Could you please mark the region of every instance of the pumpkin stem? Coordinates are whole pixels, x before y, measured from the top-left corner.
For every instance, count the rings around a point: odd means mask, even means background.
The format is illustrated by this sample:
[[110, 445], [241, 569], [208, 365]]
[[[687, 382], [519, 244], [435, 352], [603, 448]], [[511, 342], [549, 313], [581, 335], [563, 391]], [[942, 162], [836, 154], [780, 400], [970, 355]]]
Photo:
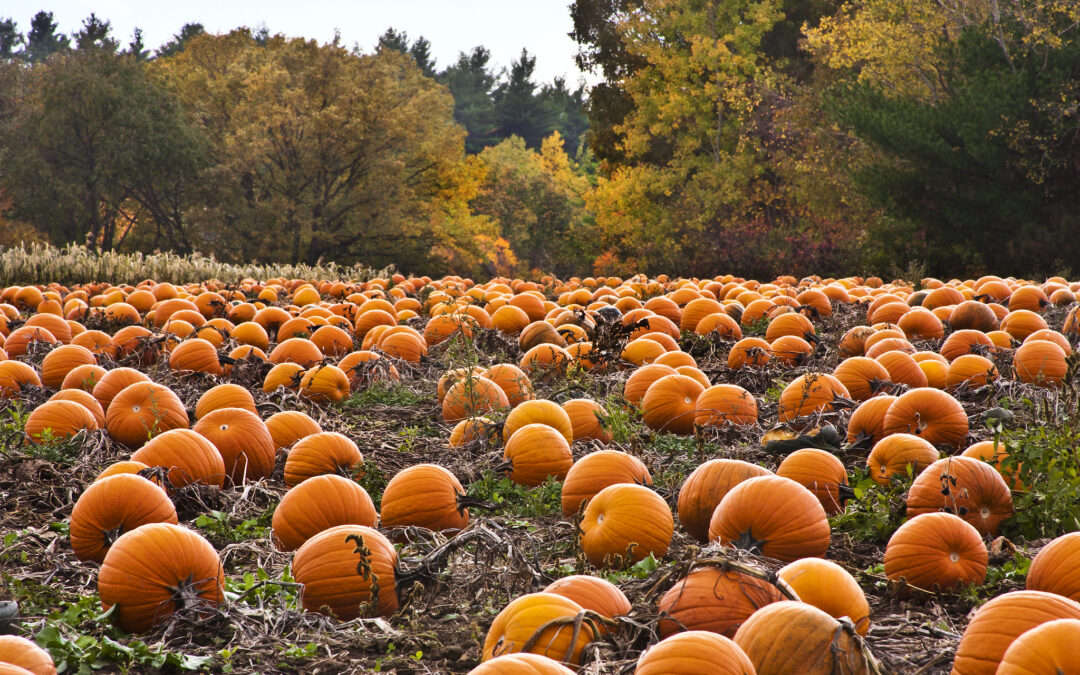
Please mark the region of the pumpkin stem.
[[510, 474], [513, 470], [513, 461], [510, 459], [508, 459], [496, 465], [493, 469], [496, 473], [503, 473]]
[[754, 553], [761, 554], [762, 548], [767, 542], [767, 540], [758, 540], [754, 538], [751, 529], [740, 533], [738, 538], [731, 542], [739, 549]]
[[168, 588], [172, 593], [172, 598], [174, 602], [176, 611], [179, 611], [196, 606], [202, 602], [193, 577], [189, 576], [187, 579], [180, 581], [178, 586]]
[[470, 497], [464, 494], [457, 495], [457, 509], [460, 514], [467, 508], [477, 508], [490, 511], [495, 510], [496, 505], [490, 502], [485, 501], [478, 498]]
[[854, 489], [848, 485], [842, 484], [838, 486], [838, 492], [840, 505], [843, 506], [847, 500], [854, 499], [856, 495]]
[[106, 530], [102, 532], [106, 547], [111, 547], [114, 542], [124, 533], [123, 526], [119, 526], [112, 530]]

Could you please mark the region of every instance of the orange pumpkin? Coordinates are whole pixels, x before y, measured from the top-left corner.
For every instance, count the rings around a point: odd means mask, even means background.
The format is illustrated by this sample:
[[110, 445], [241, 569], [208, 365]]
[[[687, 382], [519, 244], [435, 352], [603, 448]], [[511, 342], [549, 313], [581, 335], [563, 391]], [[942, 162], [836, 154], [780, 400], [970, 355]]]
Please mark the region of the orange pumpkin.
[[138, 475], [123, 473], [104, 478], [91, 484], [76, 501], [70, 521], [71, 548], [79, 560], [101, 563], [112, 545], [121, 535], [147, 523], [168, 523], [177, 524], [177, 514], [172, 502], [161, 487]]
[[563, 408], [552, 401], [544, 399], [538, 399], [525, 402], [513, 409], [507, 417], [503, 426], [503, 441], [508, 441], [518, 429], [530, 424], [543, 424], [548, 426], [562, 434], [569, 445], [574, 442], [573, 425], [569, 416]]
[[580, 631], [575, 625], [575, 620], [584, 610], [580, 605], [566, 597], [552, 593], [531, 593], [519, 597], [510, 602], [494, 619], [485, 638], [481, 657], [483, 661], [507, 654], [525, 651], [527, 647], [533, 653], [572, 664], [579, 664], [585, 645], [594, 639], [595, 633], [590, 622], [581, 623]]
[[[113, 439], [131, 448], [137, 449], [146, 443], [152, 436], [177, 428], [188, 428], [188, 416], [182, 402], [172, 390], [162, 385], [151, 382], [137, 382], [122, 389], [109, 404], [106, 411], [106, 429]], [[106, 383], [104, 378], [98, 387]]]
[[257, 413], [254, 399], [252, 395], [246, 388], [233, 384], [219, 384], [205, 391], [196, 403], [195, 414], [197, 420], [214, 410], [229, 407], [246, 409], [253, 413]]
[[651, 429], [684, 435], [693, 433], [697, 399], [705, 389], [696, 379], [680, 374], [662, 376], [650, 385], [641, 402], [643, 422]]
[[969, 523], [951, 513], [933, 512], [916, 516], [904, 523], [891, 537], [886, 547], [884, 562], [886, 576], [895, 581], [903, 579], [911, 586], [930, 591], [936, 587], [947, 590], [984, 582], [988, 560], [988, 552], [978, 531]]
[[333, 474], [352, 479], [359, 474], [363, 458], [355, 442], [338, 432], [318, 432], [304, 435], [294, 443], [286, 459], [284, 470], [284, 482], [287, 487], [292, 488], [313, 477], [326, 474]]
[[259, 417], [250, 411], [238, 408], [222, 408], [209, 413], [194, 425], [193, 430], [208, 439], [218, 450], [223, 458], [228, 484], [239, 485], [247, 481], [254, 481], [269, 477], [274, 468], [275, 458], [274, 443], [266, 426]]
[[332, 527], [312, 536], [294, 554], [291, 570], [296, 581], [304, 585], [302, 604], [305, 610], [334, 616], [341, 620], [350, 620], [359, 616], [389, 616], [397, 610], [399, 602], [395, 587], [397, 564], [397, 553], [390, 541], [376, 530], [366, 526], [349, 524]]
[[823, 557], [829, 545], [830, 531], [825, 511], [815, 496], [806, 488], [792, 480], [778, 476], [765, 476], [748, 479], [732, 488], [719, 503], [710, 520], [709, 539], [730, 546], [759, 553], [763, 556], [789, 562], [805, 557]]
[[614, 484], [604, 488], [588, 501], [580, 527], [582, 549], [591, 564], [598, 566], [609, 564], [621, 559], [624, 564], [653, 555], [658, 558], [666, 553], [672, 538], [674, 523], [670, 508], [662, 498], [649, 488], [633, 484]]
[[1029, 675], [1033, 673], [1067, 673], [1080, 672], [1080, 653], [1075, 646], [1080, 643], [1080, 620], [1074, 618], [1048, 621], [1022, 634], [1011, 644], [1002, 657], [995, 675]]
[[611, 443], [612, 434], [606, 427], [607, 412], [595, 400], [582, 398], [565, 401], [561, 406], [571, 420], [572, 432], [574, 440], [591, 439], [596, 440], [603, 444]]
[[266, 419], [265, 423], [276, 448], [288, 448], [301, 438], [320, 432], [321, 428], [317, 422], [304, 412], [292, 410], [277, 413]]
[[1000, 474], [986, 463], [967, 457], [958, 456], [941, 459], [932, 464], [914, 480], [907, 497], [907, 512], [909, 516], [945, 510], [958, 515], [971, 524], [983, 535], [996, 536], [1001, 522], [1013, 514], [1013, 504], [1010, 491]]
[[796, 451], [785, 457], [776, 470], [776, 475], [791, 479], [808, 489], [815, 495], [829, 516], [843, 511], [847, 493], [845, 489], [848, 483], [846, 470], [842, 462], [834, 454], [815, 448], [804, 448]]
[[864, 636], [868, 633], [870, 622], [869, 616], [870, 610], [865, 594], [855, 579], [842, 567], [833, 562], [817, 558], [805, 558], [788, 564], [777, 573], [780, 579], [786, 582], [801, 601], [812, 605], [838, 619], [846, 617], [854, 624], [858, 633]]
[[458, 479], [447, 469], [433, 464], [420, 464], [403, 469], [390, 480], [384, 489], [381, 500], [381, 521], [383, 528], [413, 526], [426, 528], [435, 531], [461, 530], [469, 523], [469, 513], [463, 502], [465, 491]]
[[272, 520], [273, 533], [279, 549], [285, 551], [294, 551], [315, 535], [337, 525], [360, 525], [374, 527], [378, 519], [378, 514], [370, 497], [364, 488], [351, 480], [332, 474], [313, 477], [290, 489], [281, 500], [274, 512]]
[[660, 620], [656, 626], [661, 637], [665, 638], [679, 631], [707, 631], [727, 637], [733, 637], [741, 624], [760, 608], [783, 599], [783, 595], [774, 584], [742, 572], [706, 566], [696, 568], [664, 594], [659, 603]]
[[841, 382], [831, 374], [817, 373], [808, 373], [798, 377], [786, 386], [781, 394], [779, 404], [779, 421], [787, 422], [823, 411], [834, 410], [839, 400], [849, 398], [850, 394]]
[[735, 643], [744, 651], [758, 673], [799, 673], [803, 675], [831, 675], [835, 673], [868, 673], [869, 667], [855, 637], [834, 618], [808, 603], [782, 601], [767, 605], [757, 611], [741, 625], [734, 638]]
[[564, 435], [548, 425], [536, 423], [525, 425], [516, 430], [506, 443], [503, 456], [505, 469], [511, 481], [529, 487], [534, 487], [543, 483], [550, 476], [562, 481], [573, 464], [569, 443]]
[[859, 445], [864, 447], [868, 444], [874, 444], [881, 440], [884, 436], [883, 428], [885, 415], [888, 409], [897, 397], [889, 395], [881, 395], [869, 399], [860, 404], [852, 414], [848, 422], [846, 438], [849, 445]]
[[906, 392], [890, 405], [885, 417], [883, 428], [884, 434], [907, 433], [917, 435], [935, 445], [950, 445], [955, 448], [962, 447], [968, 432], [968, 418], [961, 404], [947, 393], [932, 388], [918, 388]]
[[688, 533], [700, 542], [707, 542], [709, 538], [709, 525], [715, 508], [732, 488], [749, 478], [772, 475], [771, 471], [763, 467], [740, 460], [728, 459], [712, 459], [698, 466], [686, 479], [680, 489], [677, 506], [679, 520]]
[[188, 429], [173, 429], [154, 437], [132, 455], [132, 459], [152, 467], [162, 467], [168, 471], [168, 481], [173, 487], [180, 488], [196, 483], [200, 483], [219, 488], [223, 487], [226, 474], [224, 460], [215, 446], [200, 434]]
[[602, 450], [588, 454], [573, 464], [567, 473], [562, 489], [561, 503], [563, 515], [569, 517], [578, 512], [582, 504], [610, 485], [621, 483], [652, 485], [651, 474], [640, 459], [620, 451], [610, 450]]

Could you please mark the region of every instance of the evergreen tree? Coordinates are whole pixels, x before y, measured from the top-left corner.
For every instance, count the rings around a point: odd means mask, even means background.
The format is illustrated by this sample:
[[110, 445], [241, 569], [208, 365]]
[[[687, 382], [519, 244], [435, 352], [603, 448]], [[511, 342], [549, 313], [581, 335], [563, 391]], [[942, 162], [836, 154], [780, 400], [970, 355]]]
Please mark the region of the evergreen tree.
[[468, 134], [465, 145], [467, 152], [478, 153], [484, 148], [497, 144], [502, 137], [496, 136], [495, 111], [492, 97], [496, 82], [496, 78], [489, 68], [490, 52], [482, 46], [477, 46], [468, 54], [461, 52], [457, 62], [446, 69], [439, 75], [438, 80], [448, 87], [454, 99], [454, 119], [465, 128]]
[[404, 54], [409, 52], [408, 37], [407, 33], [403, 31], [397, 31], [392, 27], [388, 27], [386, 31], [379, 37], [376, 50], [380, 52], [384, 50], [393, 50]]
[[110, 37], [111, 25], [109, 21], [100, 19], [92, 12], [83, 22], [82, 28], [73, 35], [78, 49], [102, 48], [111, 51], [115, 51], [119, 44]]
[[146, 49], [143, 39], [143, 32], [140, 28], [136, 27], [133, 32], [133, 36], [128, 45], [127, 53], [131, 54], [137, 61], [143, 61], [149, 58], [149, 50]]
[[58, 25], [53, 19], [53, 12], [40, 11], [31, 19], [31, 28], [26, 37], [26, 47], [23, 52], [24, 58], [33, 63], [42, 62], [56, 52], [65, 50], [70, 47], [70, 41], [67, 36], [56, 32]]
[[536, 84], [533, 80], [536, 58], [529, 55], [523, 48], [520, 58], [512, 63], [507, 80], [496, 89], [494, 96], [494, 108], [496, 125], [500, 136], [504, 138], [515, 135], [523, 139], [530, 149], [539, 149], [542, 142], [557, 126], [558, 111], [552, 101], [536, 96]]
[[555, 124], [563, 139], [565, 152], [573, 156], [579, 151], [583, 135], [589, 129], [589, 121], [585, 111], [585, 99], [584, 88], [580, 87], [572, 91], [568, 89], [563, 78], [556, 77], [553, 83], [542, 87], [539, 97], [540, 101], [552, 107], [556, 114]]
[[435, 65], [435, 60], [431, 57], [430, 48], [430, 42], [421, 35], [412, 45], [409, 49], [409, 52], [413, 57], [424, 76], [431, 78], [435, 78], [436, 74]]
[[158, 56], [168, 57], [173, 55], [182, 51], [189, 40], [194, 37], [205, 33], [205, 29], [202, 23], [185, 23], [179, 32], [172, 39], [164, 44], [157, 50]]
[[14, 58], [17, 54], [16, 49], [25, 42], [24, 36], [19, 32], [17, 24], [12, 18], [0, 19], [0, 59], [9, 59]]

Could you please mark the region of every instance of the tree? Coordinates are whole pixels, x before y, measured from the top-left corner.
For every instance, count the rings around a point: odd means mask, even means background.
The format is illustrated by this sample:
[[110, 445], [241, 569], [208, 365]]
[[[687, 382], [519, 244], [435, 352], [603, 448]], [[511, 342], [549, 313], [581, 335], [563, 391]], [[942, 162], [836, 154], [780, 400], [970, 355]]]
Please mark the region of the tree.
[[18, 29], [17, 23], [11, 18], [7, 18], [0, 20], [0, 59], [13, 59], [17, 54], [17, 50], [20, 45], [24, 44], [25, 38]]
[[143, 61], [149, 58], [149, 50], [146, 49], [143, 39], [143, 32], [140, 28], [136, 27], [133, 32], [132, 38], [128, 45], [127, 53], [131, 54], [136, 61]]
[[494, 103], [492, 97], [497, 79], [489, 68], [490, 52], [482, 46], [477, 46], [468, 54], [460, 52], [457, 62], [449, 67], [439, 75], [438, 80], [448, 87], [454, 102], [454, 119], [468, 131], [465, 146], [468, 153], [473, 154], [499, 142], [496, 128]]
[[572, 154], [579, 152], [584, 134], [589, 128], [589, 121], [585, 111], [586, 107], [584, 88], [580, 87], [572, 91], [568, 89], [564, 79], [558, 77], [550, 84], [543, 85], [538, 98], [542, 103], [555, 111], [555, 118], [554, 123], [563, 140], [565, 152]]
[[53, 19], [53, 13], [44, 11], [38, 11], [31, 20], [31, 28], [26, 37], [26, 46], [23, 52], [24, 57], [32, 63], [42, 62], [55, 53], [68, 49], [70, 45], [69, 39], [64, 35], [56, 32], [58, 25]]
[[494, 93], [494, 108], [495, 120], [499, 135], [503, 137], [517, 136], [523, 139], [528, 147], [538, 149], [542, 141], [555, 129], [558, 112], [549, 100], [542, 99], [536, 95], [536, 84], [533, 80], [536, 58], [529, 55], [527, 50], [523, 49], [519, 59], [512, 62], [507, 79], [497, 87]]
[[377, 51], [392, 50], [404, 54], [408, 53], [409, 49], [408, 36], [406, 32], [402, 31], [398, 31], [392, 27], [388, 27], [386, 31], [379, 37], [376, 49]]
[[435, 60], [431, 57], [430, 46], [430, 42], [421, 35], [412, 45], [409, 49], [409, 53], [413, 58], [421, 72], [425, 77], [434, 78], [436, 74]]
[[180, 31], [168, 42], [162, 45], [157, 51], [158, 56], [168, 57], [183, 51], [186, 47], [187, 43], [194, 37], [205, 34], [205, 30], [202, 23], [187, 23], [182, 26]]
[[111, 25], [109, 21], [104, 21], [98, 18], [95, 13], [91, 13], [84, 21], [81, 29], [74, 34], [76, 45], [79, 50], [92, 49], [104, 49], [110, 51], [115, 51], [119, 44], [110, 37], [111, 31]]

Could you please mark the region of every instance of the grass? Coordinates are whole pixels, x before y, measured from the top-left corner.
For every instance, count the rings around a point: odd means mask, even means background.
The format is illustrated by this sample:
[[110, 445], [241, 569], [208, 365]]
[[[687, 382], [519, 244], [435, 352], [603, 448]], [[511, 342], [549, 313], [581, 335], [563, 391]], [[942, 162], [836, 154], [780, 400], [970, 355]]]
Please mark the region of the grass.
[[506, 476], [487, 469], [479, 479], [470, 484], [467, 490], [468, 496], [494, 504], [496, 513], [521, 517], [561, 517], [561, 493], [562, 483], [550, 477], [546, 482], [534, 488], [530, 488], [513, 482]]
[[424, 397], [409, 389], [401, 383], [377, 381], [367, 388], [352, 394], [349, 398], [342, 401], [340, 405], [346, 409], [359, 409], [374, 405], [405, 407], [415, 405], [423, 401]]

